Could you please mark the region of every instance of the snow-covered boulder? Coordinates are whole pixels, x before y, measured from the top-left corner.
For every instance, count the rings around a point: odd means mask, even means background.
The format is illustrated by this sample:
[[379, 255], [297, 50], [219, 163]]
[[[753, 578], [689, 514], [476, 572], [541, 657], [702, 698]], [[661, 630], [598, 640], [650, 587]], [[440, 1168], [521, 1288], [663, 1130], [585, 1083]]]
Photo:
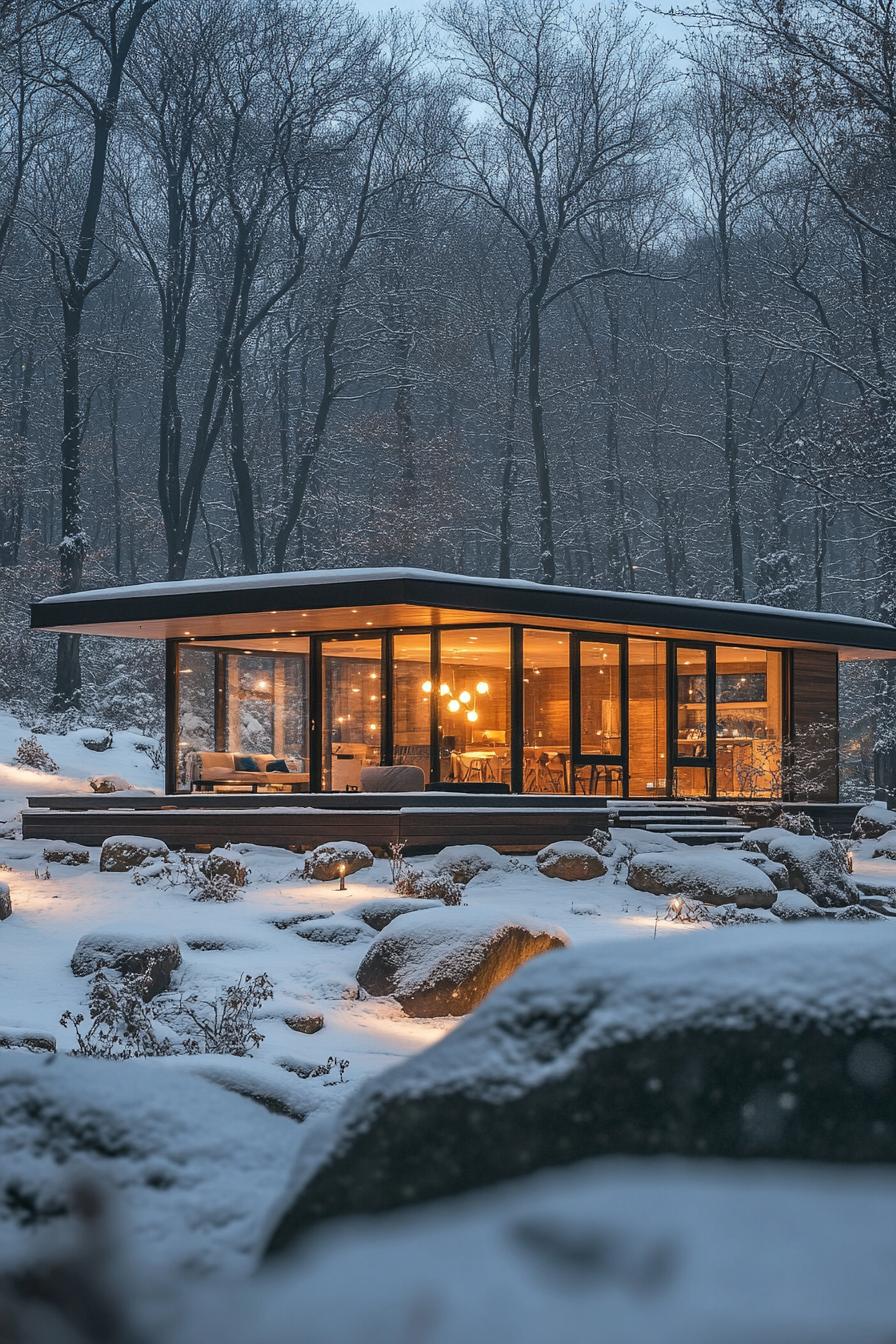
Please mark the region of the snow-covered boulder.
[[215, 848], [201, 860], [201, 867], [205, 876], [214, 881], [224, 881], [241, 888], [247, 884], [249, 876], [249, 870], [233, 850], [226, 848]]
[[393, 996], [408, 1015], [416, 1017], [458, 1016], [470, 1012], [496, 986], [513, 974], [524, 962], [541, 953], [566, 946], [568, 939], [562, 929], [525, 918], [503, 918], [474, 910], [441, 909], [421, 911], [403, 916], [375, 937], [356, 974], [360, 987], [372, 997]]
[[808, 894], [821, 908], [831, 908], [857, 903], [859, 893], [855, 883], [844, 869], [840, 858], [830, 840], [816, 835], [796, 835], [781, 828], [771, 827], [748, 832], [742, 842], [743, 849], [765, 853], [772, 861], [783, 864], [787, 870], [790, 888]]
[[896, 828], [885, 831], [879, 838], [872, 851], [873, 857], [878, 858], [896, 859]]
[[595, 1344], [727, 1344], [841, 1341], [869, 1344], [890, 1339], [896, 1312], [896, 1283], [885, 1253], [869, 1253], [869, 1247], [890, 1245], [894, 1191], [892, 1176], [857, 1165], [810, 1171], [795, 1164], [608, 1159], [565, 1166], [452, 1200], [320, 1231], [287, 1258], [243, 1279], [231, 1276], [177, 1311], [179, 1344], [347, 1344], [479, 1344], [503, 1340], [510, 1344]]
[[78, 730], [74, 735], [76, 739], [85, 749], [99, 753], [109, 750], [113, 743], [113, 735], [111, 730], [98, 727], [89, 727]]
[[345, 946], [350, 945], [362, 939], [368, 939], [373, 935], [370, 927], [359, 919], [334, 917], [329, 919], [304, 921], [296, 926], [296, 933], [301, 937], [310, 941]]
[[79, 844], [62, 840], [50, 841], [43, 849], [43, 860], [48, 863], [56, 863], [67, 866], [75, 866], [90, 863], [90, 854], [87, 848]]
[[607, 871], [607, 864], [603, 856], [590, 846], [582, 842], [570, 840], [560, 840], [552, 843], [540, 850], [536, 857], [537, 868], [544, 876], [569, 881], [578, 881], [587, 880], [605, 875]]
[[127, 872], [137, 868], [150, 859], [166, 859], [169, 854], [168, 846], [159, 839], [148, 837], [124, 835], [117, 835], [106, 839], [101, 846], [100, 870], [111, 872]]
[[780, 919], [787, 921], [800, 920], [808, 918], [824, 918], [824, 911], [806, 894], [793, 890], [782, 890], [778, 895], [775, 903], [772, 907], [772, 913]]
[[[152, 1338], [123, 1325], [74, 1328], [71, 1303], [84, 1302], [92, 1262], [101, 1272], [105, 1293], [134, 1297], [136, 1264], [157, 1266], [170, 1288], [175, 1278], [169, 1267], [236, 1278], [250, 1271], [268, 1207], [282, 1187], [282, 1167], [290, 1162], [296, 1141], [295, 1123], [194, 1074], [191, 1062], [174, 1070], [153, 1059], [109, 1061], [60, 1055], [33, 1055], [20, 1050], [0, 1052], [0, 1150], [3, 1154], [5, 1198], [0, 1201], [0, 1258], [7, 1267], [31, 1250], [43, 1267], [56, 1301], [68, 1308], [66, 1325], [51, 1329], [46, 1310], [32, 1299], [33, 1327], [17, 1338], [59, 1344], [64, 1340]], [[77, 1218], [78, 1189], [86, 1171], [98, 1195], [105, 1192], [123, 1218], [101, 1231]], [[62, 1290], [57, 1257], [64, 1235], [75, 1239], [81, 1258], [67, 1289]], [[93, 1298], [100, 1312], [114, 1297]], [[47, 1231], [55, 1240], [48, 1260]]]
[[71, 960], [71, 970], [78, 977], [88, 976], [102, 969], [110, 969], [123, 974], [142, 976], [147, 978], [143, 996], [147, 1000], [170, 988], [172, 974], [181, 964], [181, 953], [177, 940], [122, 932], [98, 932], [84, 935], [79, 941]]
[[790, 884], [788, 872], [785, 866], [772, 860], [765, 854], [748, 850], [739, 850], [737, 854], [738, 859], [748, 863], [757, 868], [769, 878], [778, 890], [787, 890]]
[[728, 853], [708, 852], [694, 847], [674, 853], [646, 853], [634, 856], [630, 863], [627, 878], [628, 884], [637, 890], [668, 898], [678, 896], [716, 906], [731, 904], [744, 908], [770, 908], [775, 902], [777, 889], [771, 878], [757, 868]]
[[305, 878], [318, 881], [330, 881], [338, 878], [343, 874], [347, 876], [373, 865], [373, 854], [366, 845], [351, 841], [339, 841], [322, 844], [306, 855], [303, 872]]
[[507, 859], [492, 847], [482, 844], [448, 846], [442, 849], [435, 858], [431, 867], [435, 873], [447, 876], [460, 885], [465, 885], [480, 873], [507, 867]]
[[890, 810], [881, 802], [875, 802], [864, 807], [859, 810], [854, 820], [851, 832], [851, 838], [856, 840], [865, 839], [876, 839], [884, 835], [889, 831], [896, 829], [896, 811]]
[[56, 1040], [52, 1034], [25, 1029], [0, 1027], [0, 1049], [17, 1050], [25, 1050], [35, 1053], [54, 1053], [56, 1049]]
[[13, 910], [10, 889], [7, 883], [0, 881], [0, 922], [12, 916]]
[[291, 1013], [284, 1018], [285, 1025], [294, 1032], [308, 1035], [315, 1034], [324, 1028], [324, 1016], [320, 1013], [310, 1008], [304, 1011]]
[[331, 1123], [308, 1134], [269, 1248], [281, 1251], [313, 1225], [332, 1216], [373, 1212], [443, 1197], [590, 1156], [609, 1154], [792, 1158], [804, 1162], [896, 1161], [896, 979], [892, 974], [895, 942], [884, 925], [835, 928], [821, 919], [796, 926], [748, 927], [731, 934], [680, 936], [659, 944], [649, 940], [588, 946], [533, 960], [439, 1043], [358, 1088]]
[[361, 920], [371, 928], [379, 932], [395, 919], [418, 910], [440, 908], [443, 904], [441, 900], [427, 899], [419, 899], [411, 897], [398, 897], [393, 899], [385, 898], [374, 898], [353, 907], [346, 913], [357, 919]]
[[116, 774], [98, 774], [89, 778], [88, 783], [93, 792], [100, 794], [108, 794], [122, 792], [134, 792], [134, 786], [123, 776]]

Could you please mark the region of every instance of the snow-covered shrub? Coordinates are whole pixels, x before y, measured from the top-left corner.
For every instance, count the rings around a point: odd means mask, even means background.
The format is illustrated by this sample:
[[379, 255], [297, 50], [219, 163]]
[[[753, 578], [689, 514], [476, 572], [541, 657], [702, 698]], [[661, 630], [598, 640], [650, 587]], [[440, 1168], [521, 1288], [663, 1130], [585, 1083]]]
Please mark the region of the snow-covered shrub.
[[165, 760], [165, 750], [163, 742], [159, 739], [154, 737], [143, 737], [134, 742], [135, 750], [146, 755], [152, 767], [156, 770], [162, 770]]
[[447, 874], [437, 874], [431, 875], [406, 865], [403, 872], [393, 886], [398, 895], [422, 899], [437, 900], [448, 906], [460, 906], [463, 898], [463, 888]]
[[86, 1014], [67, 1011], [60, 1017], [60, 1025], [74, 1028], [77, 1044], [73, 1054], [109, 1059], [188, 1054], [227, 1054], [241, 1056], [249, 1055], [265, 1039], [255, 1025], [260, 1005], [273, 997], [273, 986], [267, 975], [243, 976], [215, 999], [203, 1000], [197, 995], [147, 999], [146, 975], [113, 975], [101, 970], [92, 979]]
[[[172, 880], [174, 884], [186, 886], [191, 898], [196, 901], [213, 901], [225, 903], [236, 901], [240, 898], [240, 887], [245, 884], [245, 879], [239, 883], [235, 881], [232, 873], [221, 865], [207, 866], [207, 861], [182, 852], [178, 857], [176, 868], [173, 873]], [[243, 873], [248, 874], [243, 865], [239, 865]]]
[[14, 764], [50, 774], [55, 774], [59, 772], [59, 767], [43, 746], [33, 737], [25, 737], [19, 740], [14, 758]]
[[794, 834], [806, 836], [817, 834], [814, 822], [810, 816], [803, 812], [789, 812], [784, 810], [775, 815], [771, 824]]
[[600, 854], [604, 854], [608, 853], [614, 843], [609, 832], [596, 827], [584, 840], [585, 844]]

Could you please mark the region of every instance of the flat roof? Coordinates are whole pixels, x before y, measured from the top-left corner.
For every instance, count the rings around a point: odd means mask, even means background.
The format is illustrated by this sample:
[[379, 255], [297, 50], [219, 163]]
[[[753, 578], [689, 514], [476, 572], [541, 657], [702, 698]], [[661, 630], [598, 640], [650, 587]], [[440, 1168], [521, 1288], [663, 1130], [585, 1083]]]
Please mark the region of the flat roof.
[[312, 621], [312, 614], [339, 613], [344, 623], [362, 607], [378, 609], [382, 618], [370, 624], [443, 624], [458, 618], [503, 617], [556, 622], [597, 623], [649, 633], [657, 631], [834, 647], [848, 653], [896, 654], [896, 626], [857, 617], [733, 602], [540, 584], [528, 580], [475, 577], [404, 567], [309, 571], [152, 583], [53, 596], [31, 603], [31, 628], [143, 638], [166, 638], [219, 633], [244, 636], [326, 627]]

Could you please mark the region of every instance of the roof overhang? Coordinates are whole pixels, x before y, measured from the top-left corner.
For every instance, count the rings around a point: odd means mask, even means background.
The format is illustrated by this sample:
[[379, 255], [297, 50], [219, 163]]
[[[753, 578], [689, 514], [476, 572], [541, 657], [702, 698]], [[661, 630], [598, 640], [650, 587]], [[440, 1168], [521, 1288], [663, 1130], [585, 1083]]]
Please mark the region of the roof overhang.
[[484, 620], [530, 621], [574, 628], [596, 624], [640, 635], [700, 636], [778, 645], [836, 648], [842, 657], [862, 658], [896, 656], [896, 627], [864, 619], [751, 604], [542, 585], [526, 581], [477, 578], [411, 569], [361, 569], [277, 574], [142, 585], [51, 597], [31, 604], [32, 629], [153, 639], [302, 633], [306, 631], [414, 627]]

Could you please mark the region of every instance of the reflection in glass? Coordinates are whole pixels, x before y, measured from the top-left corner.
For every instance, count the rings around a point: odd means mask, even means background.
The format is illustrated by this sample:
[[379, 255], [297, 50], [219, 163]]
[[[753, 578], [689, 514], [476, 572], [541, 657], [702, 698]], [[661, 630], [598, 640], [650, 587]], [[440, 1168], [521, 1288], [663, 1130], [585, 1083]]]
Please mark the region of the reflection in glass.
[[478, 629], [444, 630], [441, 636], [441, 663], [439, 679], [433, 691], [438, 697], [440, 773], [442, 779], [455, 782], [510, 783], [510, 632], [508, 628], [483, 628]]
[[523, 785], [525, 792], [553, 793], [570, 791], [570, 725], [569, 636], [552, 631], [527, 629], [523, 633]]
[[393, 641], [393, 760], [396, 765], [413, 765], [422, 769], [427, 783], [430, 778], [430, 715], [433, 687], [431, 677], [431, 643], [429, 633], [395, 634]]
[[197, 752], [215, 750], [215, 653], [209, 649], [183, 644], [178, 647], [178, 726], [176, 780], [178, 789], [189, 789], [193, 761]]
[[376, 638], [325, 641], [322, 646], [323, 704], [323, 788], [338, 792], [359, 790], [361, 770], [366, 766], [379, 764], [381, 759], [382, 704], [381, 669], [382, 640]]

